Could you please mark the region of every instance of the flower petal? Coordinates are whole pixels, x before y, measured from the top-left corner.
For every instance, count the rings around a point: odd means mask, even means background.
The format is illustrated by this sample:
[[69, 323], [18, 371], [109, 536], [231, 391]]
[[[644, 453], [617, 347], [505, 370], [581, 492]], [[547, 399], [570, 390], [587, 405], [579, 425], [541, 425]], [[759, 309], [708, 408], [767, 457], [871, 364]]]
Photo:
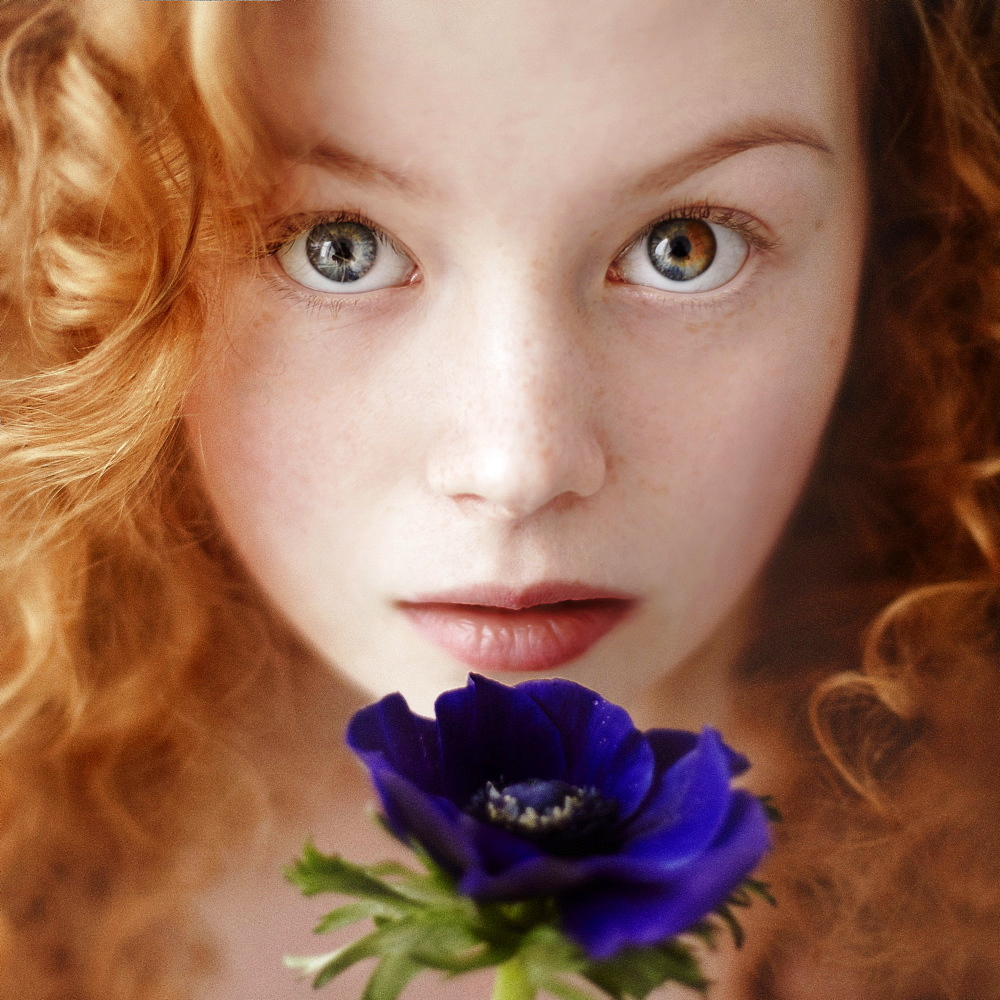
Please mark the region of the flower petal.
[[510, 833], [483, 825], [485, 836], [475, 835], [476, 848], [485, 864], [467, 872], [460, 886], [461, 891], [481, 901], [497, 901], [552, 896], [589, 884], [600, 885], [611, 883], [642, 885], [658, 882], [664, 878], [664, 869], [659, 863], [622, 854], [606, 854], [579, 856], [561, 856], [549, 854]]
[[460, 886], [459, 890], [481, 901], [497, 901], [556, 896], [568, 890], [596, 883], [601, 884], [620, 881], [624, 884], [644, 884], [663, 875], [660, 869], [616, 855], [595, 855], [579, 857], [553, 856], [534, 849], [534, 855], [526, 853], [509, 866], [497, 869], [469, 869]]
[[417, 715], [411, 711], [402, 695], [396, 693], [384, 697], [380, 701], [357, 712], [350, 721], [347, 731], [347, 744], [367, 765], [371, 754], [379, 754], [388, 766], [420, 788], [432, 794], [440, 794], [440, 755], [437, 724], [433, 721]]
[[684, 931], [723, 902], [729, 894], [756, 866], [770, 845], [768, 823], [761, 804], [749, 793], [736, 791], [725, 823], [713, 845], [688, 865], [671, 873], [663, 881], [641, 884], [607, 881], [603, 886], [587, 885], [564, 894], [559, 901], [564, 930], [594, 959], [608, 958], [624, 947], [654, 944]]
[[627, 842], [623, 852], [635, 859], [643, 859], [667, 868], [681, 864], [704, 849], [712, 842], [726, 817], [733, 792], [730, 788], [730, 760], [720, 736], [713, 728], [705, 727], [697, 738], [694, 747], [678, 760], [662, 775], [657, 789], [635, 817], [627, 832]]
[[391, 829], [406, 844], [412, 837], [443, 867], [459, 876], [477, 862], [476, 852], [461, 822], [463, 815], [446, 799], [429, 795], [388, 767], [372, 770], [372, 781], [378, 793]]
[[539, 706], [518, 688], [509, 687], [475, 674], [470, 674], [468, 686], [441, 694], [435, 704], [440, 736], [442, 792], [460, 808], [464, 808], [474, 794], [488, 781], [505, 784], [536, 778], [549, 779], [563, 777], [565, 762], [560, 733]]
[[645, 734], [654, 754], [658, 773], [663, 773], [694, 748], [698, 741], [698, 734], [684, 730], [658, 728], [648, 730]]
[[460, 891], [481, 902], [509, 901], [554, 896], [586, 882], [590, 876], [586, 859], [567, 858], [544, 855], [539, 852], [536, 856], [524, 858], [517, 863], [494, 874], [483, 868], [469, 869], [459, 886]]
[[[512, 879], [506, 877], [508, 872], [518, 872], [522, 866], [547, 857], [537, 846], [503, 829], [464, 815], [462, 821], [467, 835], [474, 846], [478, 862], [466, 871], [459, 886], [459, 891], [481, 901], [511, 898], [528, 898], [535, 894], [530, 891], [522, 891], [522, 885], [516, 876]], [[513, 894], [502, 895], [502, 888], [513, 884]], [[496, 891], [499, 885], [501, 892]]]
[[649, 791], [654, 777], [654, 755], [643, 734], [637, 730], [624, 709], [602, 698], [595, 692], [571, 681], [553, 679], [524, 682], [517, 689], [529, 697], [545, 712], [561, 735], [566, 760], [564, 780], [580, 787], [592, 786], [619, 803], [619, 820], [626, 820], [633, 814]]
[[[671, 766], [694, 747], [698, 739], [698, 734], [683, 730], [661, 729], [650, 729], [645, 734], [655, 754], [658, 772], [665, 770]], [[722, 744], [730, 763], [730, 772], [733, 777], [739, 776], [749, 769], [750, 763], [746, 756], [734, 750], [726, 744]]]

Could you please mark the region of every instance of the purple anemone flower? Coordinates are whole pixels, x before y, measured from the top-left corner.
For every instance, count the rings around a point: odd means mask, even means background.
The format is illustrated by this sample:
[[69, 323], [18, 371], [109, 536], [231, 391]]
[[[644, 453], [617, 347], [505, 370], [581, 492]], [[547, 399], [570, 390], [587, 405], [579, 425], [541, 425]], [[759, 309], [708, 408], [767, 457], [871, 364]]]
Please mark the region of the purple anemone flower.
[[667, 729], [637, 730], [626, 711], [576, 683], [558, 679], [529, 681], [510, 688], [473, 673], [466, 687], [446, 692], [435, 701], [436, 721], [413, 714], [401, 694], [393, 694], [355, 714], [348, 728], [348, 744], [368, 768], [390, 828], [403, 842], [416, 841], [439, 865], [456, 877], [459, 891], [482, 903], [554, 898], [565, 932], [593, 959], [609, 958], [624, 947], [656, 944], [682, 932], [719, 906], [756, 866], [771, 843], [765, 809], [751, 793], [731, 787], [731, 779], [748, 768], [747, 760], [727, 747], [715, 730], [707, 727], [699, 734]]

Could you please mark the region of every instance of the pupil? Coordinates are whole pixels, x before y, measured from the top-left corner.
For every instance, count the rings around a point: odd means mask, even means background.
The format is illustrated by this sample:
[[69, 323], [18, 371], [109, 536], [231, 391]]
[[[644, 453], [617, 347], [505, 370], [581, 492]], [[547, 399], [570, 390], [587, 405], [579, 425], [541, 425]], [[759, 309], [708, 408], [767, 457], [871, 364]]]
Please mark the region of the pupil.
[[670, 244], [670, 251], [672, 256], [682, 258], [686, 258], [690, 256], [692, 248], [690, 240], [685, 237], [675, 237]]
[[620, 842], [617, 829], [618, 801], [604, 797], [593, 787], [582, 788], [559, 780], [531, 779], [527, 781], [499, 786], [489, 782], [474, 795], [465, 811], [479, 820], [504, 829], [536, 844], [554, 855], [581, 855], [614, 851]]
[[375, 264], [378, 246], [376, 234], [368, 227], [358, 223], [347, 221], [318, 224], [308, 233], [306, 241], [306, 253], [312, 267], [324, 277], [334, 282], [345, 283], [357, 281], [370, 271]]
[[351, 263], [355, 260], [355, 255], [352, 251], [350, 245], [347, 241], [340, 239], [331, 242], [329, 254], [337, 263]]

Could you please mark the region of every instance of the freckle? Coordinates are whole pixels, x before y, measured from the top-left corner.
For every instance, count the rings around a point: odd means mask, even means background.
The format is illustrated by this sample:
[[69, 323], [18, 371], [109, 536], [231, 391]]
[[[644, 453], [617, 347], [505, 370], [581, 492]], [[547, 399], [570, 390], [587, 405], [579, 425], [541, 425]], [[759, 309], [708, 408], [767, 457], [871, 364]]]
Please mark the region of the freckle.
[[685, 332], [694, 335], [701, 334], [709, 327], [709, 323], [705, 321], [687, 320], [684, 326]]
[[821, 217], [820, 219], [817, 219], [814, 225], [814, 229], [817, 231], [822, 230], [824, 223]]

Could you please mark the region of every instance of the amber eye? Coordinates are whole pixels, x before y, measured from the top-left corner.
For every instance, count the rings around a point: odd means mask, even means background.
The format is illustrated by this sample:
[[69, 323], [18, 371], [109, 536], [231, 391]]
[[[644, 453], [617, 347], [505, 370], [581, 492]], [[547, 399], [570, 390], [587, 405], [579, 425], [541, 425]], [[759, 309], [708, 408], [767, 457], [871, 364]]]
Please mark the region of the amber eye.
[[674, 281], [689, 281], [703, 274], [712, 264], [716, 256], [717, 242], [710, 226], [701, 219], [671, 219], [658, 224], [650, 233], [647, 239], [647, 250], [651, 262], [658, 272], [668, 279]]
[[749, 253], [750, 246], [746, 238], [735, 229], [703, 219], [681, 217], [664, 219], [634, 241], [615, 261], [610, 272], [613, 279], [631, 284], [656, 288], [666, 292], [696, 293], [714, 290], [732, 280], [741, 269]]

